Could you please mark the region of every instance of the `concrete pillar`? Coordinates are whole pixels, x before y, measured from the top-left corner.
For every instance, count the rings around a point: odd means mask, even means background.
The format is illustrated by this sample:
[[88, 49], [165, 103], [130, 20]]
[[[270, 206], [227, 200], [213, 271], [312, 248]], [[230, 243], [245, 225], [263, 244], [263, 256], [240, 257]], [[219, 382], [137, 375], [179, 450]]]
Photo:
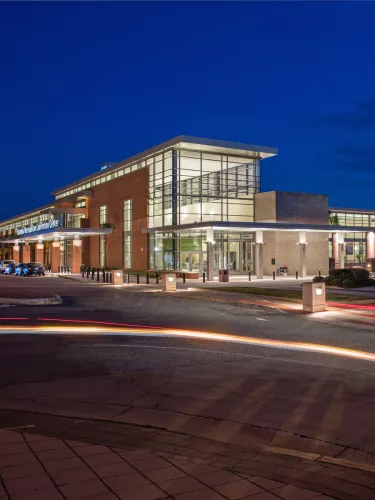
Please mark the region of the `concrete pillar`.
[[299, 276], [303, 278], [304, 277], [306, 277], [307, 273], [307, 243], [306, 232], [302, 230], [299, 234], [300, 257], [300, 263]]
[[213, 260], [213, 243], [211, 242], [207, 242], [207, 281], [213, 281], [214, 279]]
[[44, 263], [44, 245], [41, 240], [38, 240], [38, 242], [35, 249], [35, 262], [38, 262], [42, 264]]
[[371, 272], [375, 271], [375, 233], [373, 232], [368, 232], [366, 235], [366, 269]]
[[255, 269], [256, 277], [259, 279], [263, 279], [263, 231], [256, 231], [255, 238]]
[[75, 239], [73, 240], [72, 249], [72, 261], [71, 272], [74, 274], [78, 274], [81, 272], [82, 258], [82, 241], [79, 239]]
[[19, 263], [20, 252], [20, 248], [18, 244], [14, 244], [12, 248], [12, 259], [17, 263]]
[[212, 228], [208, 228], [206, 232], [207, 254], [207, 281], [213, 281], [214, 279], [213, 262], [213, 252], [214, 236], [214, 232]]
[[51, 253], [51, 272], [53, 273], [57, 273], [60, 265], [60, 242], [58, 241], [54, 241], [52, 242]]
[[24, 244], [22, 247], [21, 263], [26, 263], [30, 262], [30, 246], [29, 244]]
[[345, 262], [344, 256], [345, 256], [344, 234], [345, 233], [334, 233], [333, 236], [333, 251], [335, 262], [335, 267], [336, 269], [341, 268], [339, 269], [344, 268]]

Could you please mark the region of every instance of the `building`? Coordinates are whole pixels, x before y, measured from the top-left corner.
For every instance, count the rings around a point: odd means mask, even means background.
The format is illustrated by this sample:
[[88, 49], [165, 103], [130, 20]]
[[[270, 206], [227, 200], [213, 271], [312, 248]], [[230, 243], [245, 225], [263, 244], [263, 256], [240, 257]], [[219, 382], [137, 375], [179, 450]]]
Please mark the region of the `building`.
[[281, 192], [261, 192], [261, 162], [276, 155], [277, 149], [187, 136], [179, 136], [119, 163], [104, 164], [99, 171], [53, 192], [54, 201], [50, 204], [0, 222], [2, 257], [11, 257], [20, 262], [35, 261], [44, 262], [55, 273], [62, 267], [71, 268], [72, 272], [79, 272], [81, 266], [122, 268], [135, 271], [173, 269], [206, 274], [211, 280], [220, 268], [229, 268], [232, 274], [252, 272], [259, 277], [270, 275], [280, 267], [288, 267], [289, 273], [299, 272], [300, 276], [328, 272], [329, 265], [339, 267], [358, 265], [374, 268], [375, 258], [374, 237], [375, 211], [329, 208], [327, 195]]

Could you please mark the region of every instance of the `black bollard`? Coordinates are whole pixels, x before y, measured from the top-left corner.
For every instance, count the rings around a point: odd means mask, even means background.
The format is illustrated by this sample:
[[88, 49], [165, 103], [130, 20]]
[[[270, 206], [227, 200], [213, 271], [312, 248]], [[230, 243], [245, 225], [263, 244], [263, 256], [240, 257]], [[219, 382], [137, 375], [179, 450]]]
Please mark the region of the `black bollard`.
[[321, 271], [319, 269], [319, 274], [318, 274], [320, 278], [321, 276]]
[[251, 272], [249, 272], [248, 275], [249, 281], [251, 281]]
[[299, 276], [298, 271], [296, 271], [296, 277], [297, 281]]
[[206, 280], [206, 276], [204, 271], [203, 273], [203, 282], [204, 284]]
[[94, 280], [94, 278], [95, 268], [92, 268], [91, 271], [91, 279]]
[[110, 272], [109, 275], [109, 283], [112, 283], [112, 272]]
[[184, 272], [183, 274], [183, 283], [187, 282], [186, 281], [186, 276]]
[[140, 282], [140, 277], [138, 272], [136, 278], [137, 276], [137, 284], [141, 283]]
[[156, 275], [156, 284], [159, 284], [159, 277], [157, 272]]
[[149, 275], [147, 272], [146, 277], [146, 283], [149, 284]]
[[128, 272], [127, 277], [127, 283], [130, 284], [130, 275]]
[[275, 275], [276, 277], [275, 271], [273, 271], [273, 280], [275, 280]]
[[105, 282], [105, 271], [103, 267], [102, 274], [102, 278], [104, 284]]
[[97, 282], [99, 282], [100, 276], [99, 271], [99, 267], [97, 270]]

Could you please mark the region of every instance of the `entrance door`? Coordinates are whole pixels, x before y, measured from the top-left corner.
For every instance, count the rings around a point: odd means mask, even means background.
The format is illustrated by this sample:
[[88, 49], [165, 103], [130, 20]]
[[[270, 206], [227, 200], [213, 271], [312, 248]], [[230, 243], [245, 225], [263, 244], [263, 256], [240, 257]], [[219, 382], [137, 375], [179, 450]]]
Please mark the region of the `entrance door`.
[[242, 271], [249, 272], [251, 272], [253, 269], [252, 248], [252, 242], [250, 241], [244, 241], [242, 242], [243, 248], [243, 264]]

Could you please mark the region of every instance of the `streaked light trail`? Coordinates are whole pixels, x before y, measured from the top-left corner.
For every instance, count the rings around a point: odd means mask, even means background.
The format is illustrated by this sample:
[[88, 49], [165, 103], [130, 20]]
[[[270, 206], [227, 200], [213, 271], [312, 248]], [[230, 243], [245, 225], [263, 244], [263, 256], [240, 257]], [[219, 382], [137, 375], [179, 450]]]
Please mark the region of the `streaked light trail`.
[[[158, 327], [148, 327], [138, 325], [130, 327], [104, 326], [62, 325], [50, 326], [12, 326], [0, 326], [0, 334], [63, 334], [76, 335], [123, 336], [167, 337], [191, 339], [209, 340], [272, 348], [284, 349], [327, 354], [371, 361], [375, 361], [375, 353], [367, 352], [356, 350], [325, 345], [301, 342], [292, 342], [280, 340], [207, 332]], [[48, 318], [44, 321], [50, 321]]]

